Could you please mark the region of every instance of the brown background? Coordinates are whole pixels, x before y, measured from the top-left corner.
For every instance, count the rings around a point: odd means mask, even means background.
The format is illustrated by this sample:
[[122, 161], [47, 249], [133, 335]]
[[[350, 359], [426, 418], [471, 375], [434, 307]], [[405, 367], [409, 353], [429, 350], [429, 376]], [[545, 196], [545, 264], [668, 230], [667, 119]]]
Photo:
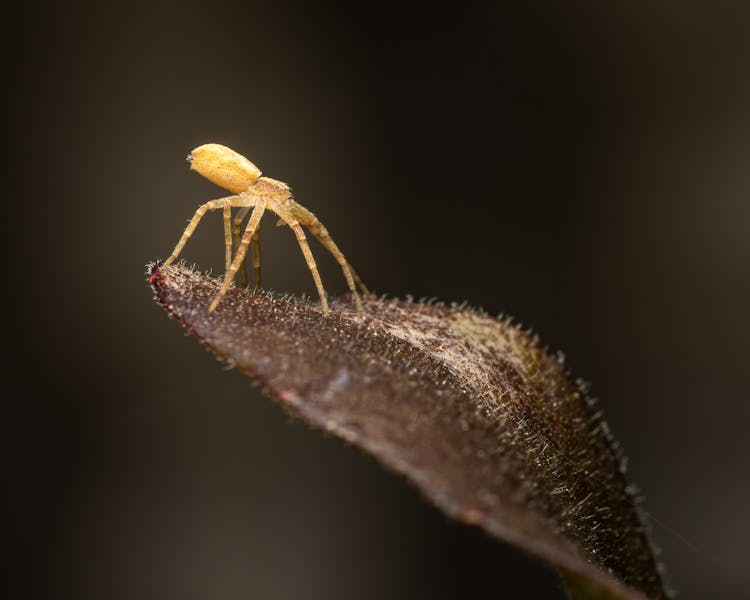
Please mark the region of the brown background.
[[[226, 372], [155, 305], [142, 275], [145, 262], [168, 254], [196, 205], [221, 193], [186, 169], [183, 156], [200, 142], [220, 141], [245, 153], [269, 175], [293, 184], [299, 200], [319, 215], [368, 284], [379, 292], [462, 301], [511, 314], [538, 331], [553, 349], [563, 349], [576, 373], [590, 382], [629, 457], [632, 477], [646, 493], [646, 509], [697, 547], [697, 551], [658, 524], [654, 532], [682, 598], [739, 598], [749, 587], [748, 338], [750, 334], [750, 11], [745, 3], [641, 2], [606, 8], [592, 2], [494, 7], [465, 3], [440, 10], [428, 2], [405, 8], [229, 3], [34, 4], [11, 13], [6, 64], [12, 133], [6, 148], [6, 332], [17, 359], [7, 362], [14, 483], [21, 506], [10, 518], [20, 534], [17, 555], [30, 597], [123, 598], [356, 598], [562, 597], [548, 568], [476, 532], [448, 523], [405, 484], [355, 452], [294, 422], [238, 373]], [[267, 221], [264, 228], [265, 285], [276, 290], [311, 294], [315, 290], [292, 238]], [[184, 253], [203, 267], [222, 268], [221, 226], [217, 216], [203, 225]], [[332, 260], [316, 249], [329, 292], [346, 287]]]

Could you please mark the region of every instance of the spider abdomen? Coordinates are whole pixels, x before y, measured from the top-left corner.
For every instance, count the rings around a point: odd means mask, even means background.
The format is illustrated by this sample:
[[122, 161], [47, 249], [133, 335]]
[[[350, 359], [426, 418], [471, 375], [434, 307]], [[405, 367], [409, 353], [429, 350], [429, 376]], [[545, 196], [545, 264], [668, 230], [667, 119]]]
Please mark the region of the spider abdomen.
[[236, 194], [246, 191], [259, 180], [261, 171], [250, 161], [242, 155], [227, 147], [219, 144], [209, 143], [195, 148], [188, 157], [191, 168], [213, 183]]

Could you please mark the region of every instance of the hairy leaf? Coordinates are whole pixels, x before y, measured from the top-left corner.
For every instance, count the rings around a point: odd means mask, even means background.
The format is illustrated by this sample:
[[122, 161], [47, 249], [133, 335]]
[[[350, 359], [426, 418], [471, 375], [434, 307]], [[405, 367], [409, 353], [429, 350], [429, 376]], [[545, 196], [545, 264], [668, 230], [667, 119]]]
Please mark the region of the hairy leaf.
[[626, 481], [617, 447], [582, 387], [571, 379], [560, 356], [550, 355], [534, 336], [505, 320], [460, 307], [367, 298], [364, 313], [357, 311], [348, 296], [334, 301], [331, 314], [324, 316], [318, 304], [232, 287], [214, 312], [207, 309], [221, 282], [177, 264], [167, 268], [154, 267], [150, 279], [158, 301], [190, 331], [221, 358], [258, 380], [271, 395], [311, 424], [332, 433], [361, 448], [407, 478], [444, 512], [544, 559], [563, 571], [573, 597], [638, 599], [667, 597], [634, 497]]

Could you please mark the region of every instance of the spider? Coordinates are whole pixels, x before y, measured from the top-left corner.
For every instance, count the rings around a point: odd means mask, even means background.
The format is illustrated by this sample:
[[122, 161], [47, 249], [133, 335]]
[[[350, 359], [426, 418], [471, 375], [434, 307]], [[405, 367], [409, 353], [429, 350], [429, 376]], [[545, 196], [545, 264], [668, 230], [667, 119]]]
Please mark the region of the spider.
[[[334, 257], [341, 267], [345, 278], [355, 300], [358, 310], [362, 311], [362, 303], [357, 288], [357, 284], [364, 295], [370, 293], [334, 242], [327, 230], [314, 214], [293, 200], [291, 189], [286, 183], [266, 177], [261, 177], [261, 171], [245, 157], [226, 146], [210, 143], [195, 148], [187, 157], [191, 168], [212, 182], [234, 194], [226, 197], [209, 201], [199, 207], [190, 221], [171, 255], [164, 263], [166, 267], [176, 259], [207, 211], [223, 209], [225, 248], [225, 276], [221, 288], [209, 306], [209, 312], [214, 311], [234, 279], [243, 262], [249, 246], [253, 243], [253, 261], [256, 288], [260, 285], [259, 224], [265, 211], [270, 210], [279, 216], [278, 226], [288, 225], [295, 234], [316, 286], [324, 314], [328, 314], [329, 308], [319, 272], [302, 227], [306, 227]], [[241, 224], [252, 207], [252, 211], [241, 240], [239, 234]], [[240, 208], [232, 223], [231, 208]], [[232, 259], [232, 250], [236, 251]]]

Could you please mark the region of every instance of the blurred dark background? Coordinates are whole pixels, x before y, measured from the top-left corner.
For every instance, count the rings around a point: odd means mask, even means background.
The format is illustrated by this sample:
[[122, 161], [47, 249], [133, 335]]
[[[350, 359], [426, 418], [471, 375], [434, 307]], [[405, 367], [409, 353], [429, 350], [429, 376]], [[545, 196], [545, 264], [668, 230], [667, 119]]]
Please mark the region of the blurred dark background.
[[[471, 302], [493, 313], [506, 312], [534, 328], [553, 349], [563, 349], [576, 373], [591, 382], [613, 430], [630, 457], [630, 474], [645, 494], [645, 508], [668, 526], [654, 525], [654, 534], [681, 598], [741, 598], [750, 587], [748, 348], [750, 333], [750, 6], [745, 2], [526, 3], [386, 6], [261, 3], [41, 3], [12, 8], [6, 55], [11, 136], [6, 145], [6, 325], [15, 359], [6, 361], [11, 452], [20, 510], [9, 518], [21, 537], [16, 547], [30, 597], [121, 598], [562, 598], [555, 575], [543, 564], [445, 519], [406, 484], [353, 450], [294, 421], [239, 373], [225, 370], [155, 304], [143, 275], [145, 262], [168, 255], [195, 207], [222, 192], [189, 171], [183, 157], [196, 145], [215, 140], [245, 153], [268, 175], [293, 184], [298, 199], [318, 214], [367, 283], [378, 292]], [[293, 237], [267, 220], [263, 229], [265, 285], [277, 291], [315, 294]], [[202, 268], [223, 268], [220, 217], [207, 218], [183, 254]], [[332, 259], [315, 247], [329, 292], [344, 292], [345, 283]]]

